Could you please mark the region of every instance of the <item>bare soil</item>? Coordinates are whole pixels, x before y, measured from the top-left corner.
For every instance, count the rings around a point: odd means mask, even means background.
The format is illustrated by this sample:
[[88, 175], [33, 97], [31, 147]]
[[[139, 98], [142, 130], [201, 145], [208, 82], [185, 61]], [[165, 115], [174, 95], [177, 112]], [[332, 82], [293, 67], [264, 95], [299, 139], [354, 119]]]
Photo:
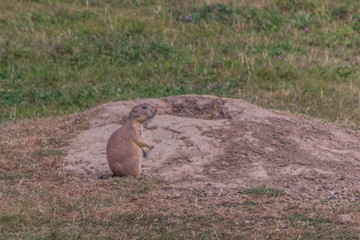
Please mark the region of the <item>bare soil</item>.
[[164, 190], [196, 189], [203, 192], [225, 191], [231, 193], [240, 193], [244, 190], [259, 187], [283, 189], [287, 199], [292, 201], [337, 200], [354, 200], [360, 198], [360, 132], [338, 126], [332, 123], [326, 123], [303, 116], [261, 108], [242, 100], [204, 96], [186, 95], [157, 99], [148, 99], [110, 103], [97, 107], [91, 111], [90, 127], [78, 135], [69, 145], [67, 159], [69, 164], [67, 168], [84, 181], [97, 180], [102, 175], [111, 173], [106, 160], [105, 146], [110, 135], [125, 121], [132, 106], [146, 102], [155, 105], [158, 109], [158, 115], [145, 125], [144, 137], [156, 143], [155, 147], [144, 160], [142, 169], [144, 178], [153, 178], [165, 180], [171, 186]]

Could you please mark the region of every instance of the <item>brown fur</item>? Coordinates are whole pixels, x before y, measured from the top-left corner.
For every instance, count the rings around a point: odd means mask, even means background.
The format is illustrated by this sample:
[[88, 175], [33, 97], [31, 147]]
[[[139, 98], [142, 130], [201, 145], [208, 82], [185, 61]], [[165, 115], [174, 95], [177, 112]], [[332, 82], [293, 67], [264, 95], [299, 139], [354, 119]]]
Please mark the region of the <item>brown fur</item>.
[[109, 139], [106, 147], [107, 159], [111, 170], [115, 176], [128, 176], [139, 177], [141, 173], [141, 166], [144, 154], [142, 148], [146, 147], [151, 150], [154, 146], [154, 144], [145, 140], [141, 135], [141, 125], [156, 115], [157, 110], [154, 106], [147, 104], [142, 104], [134, 107], [131, 111], [127, 120], [122, 127], [116, 130]]

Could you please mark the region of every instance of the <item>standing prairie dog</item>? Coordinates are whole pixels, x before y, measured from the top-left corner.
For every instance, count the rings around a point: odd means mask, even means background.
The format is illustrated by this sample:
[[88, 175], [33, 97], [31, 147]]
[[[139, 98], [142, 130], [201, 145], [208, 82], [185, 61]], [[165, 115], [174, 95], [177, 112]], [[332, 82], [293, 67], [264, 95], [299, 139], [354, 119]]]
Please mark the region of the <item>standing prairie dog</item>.
[[112, 134], [108, 141], [106, 149], [107, 159], [111, 170], [115, 176], [132, 176], [138, 178], [141, 173], [141, 166], [144, 153], [142, 148], [146, 146], [150, 150], [154, 147], [153, 143], [147, 141], [142, 137], [143, 123], [154, 117], [157, 111], [155, 107], [149, 104], [142, 104], [136, 106], [132, 109], [126, 122]]

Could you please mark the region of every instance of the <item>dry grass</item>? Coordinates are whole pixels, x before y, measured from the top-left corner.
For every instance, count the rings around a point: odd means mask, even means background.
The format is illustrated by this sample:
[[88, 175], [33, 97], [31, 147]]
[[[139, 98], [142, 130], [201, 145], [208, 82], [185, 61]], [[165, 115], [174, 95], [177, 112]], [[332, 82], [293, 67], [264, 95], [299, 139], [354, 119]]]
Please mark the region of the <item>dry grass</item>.
[[356, 224], [343, 225], [336, 223], [337, 215], [345, 213], [351, 213], [355, 221], [359, 222], [359, 202], [325, 202], [293, 204], [285, 194], [274, 189], [252, 189], [241, 192], [206, 189], [196, 189], [175, 187], [153, 178], [146, 177], [141, 179], [125, 178], [117, 178], [95, 181], [83, 181], [63, 169], [67, 163], [64, 161], [65, 147], [76, 134], [88, 127], [88, 120], [91, 116], [92, 112], [66, 117], [34, 120], [3, 124], [0, 130], [0, 151], [1, 155], [0, 192], [1, 201], [0, 234], [5, 239], [166, 239], [312, 239], [358, 239], [360, 231]]
[[273, 4], [277, 1], [275, 0], [255, 0], [251, 1], [247, 0], [239, 0], [235, 1], [227, 0], [194, 0], [184, 0], [186, 1], [182, 1], [185, 6], [190, 6], [195, 3], [195, 4], [199, 5], [204, 4], [204, 3], [208, 5], [219, 4], [227, 4], [225, 5], [231, 4], [234, 6], [247, 6], [257, 8], [266, 7], [270, 5], [271, 4]]

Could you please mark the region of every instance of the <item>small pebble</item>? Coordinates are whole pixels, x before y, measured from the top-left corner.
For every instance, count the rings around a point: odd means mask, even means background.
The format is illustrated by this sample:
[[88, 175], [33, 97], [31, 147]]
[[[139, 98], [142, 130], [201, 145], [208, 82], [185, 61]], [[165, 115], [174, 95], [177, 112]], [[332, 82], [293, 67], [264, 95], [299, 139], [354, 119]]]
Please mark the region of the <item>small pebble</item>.
[[351, 214], [342, 214], [344, 215], [339, 215], [337, 219], [337, 223], [343, 224], [347, 224], [355, 222], [354, 221], [351, 216]]

